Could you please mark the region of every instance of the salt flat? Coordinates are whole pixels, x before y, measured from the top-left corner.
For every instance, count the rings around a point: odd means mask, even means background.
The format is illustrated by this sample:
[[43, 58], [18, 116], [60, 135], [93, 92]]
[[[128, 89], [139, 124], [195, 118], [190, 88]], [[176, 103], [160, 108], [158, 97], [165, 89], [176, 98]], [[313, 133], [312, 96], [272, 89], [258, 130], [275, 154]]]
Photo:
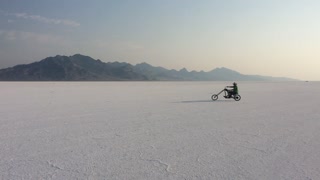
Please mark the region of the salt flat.
[[212, 102], [210, 96], [232, 82], [0, 82], [0, 179], [147, 179], [258, 179], [263, 180], [276, 179], [305, 180], [320, 179], [320, 114], [319, 110], [320, 100], [320, 82], [281, 82], [273, 83], [251, 82], [238, 82], [241, 101], [225, 100], [221, 95], [218, 101]]

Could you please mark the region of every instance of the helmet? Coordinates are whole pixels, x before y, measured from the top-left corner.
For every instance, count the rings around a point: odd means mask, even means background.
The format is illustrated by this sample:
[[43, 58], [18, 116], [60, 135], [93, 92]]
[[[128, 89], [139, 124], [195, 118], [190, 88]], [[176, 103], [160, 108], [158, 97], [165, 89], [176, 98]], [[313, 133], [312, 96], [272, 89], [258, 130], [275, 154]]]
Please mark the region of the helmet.
[[234, 81], [233, 85], [237, 85], [236, 81], [235, 83]]

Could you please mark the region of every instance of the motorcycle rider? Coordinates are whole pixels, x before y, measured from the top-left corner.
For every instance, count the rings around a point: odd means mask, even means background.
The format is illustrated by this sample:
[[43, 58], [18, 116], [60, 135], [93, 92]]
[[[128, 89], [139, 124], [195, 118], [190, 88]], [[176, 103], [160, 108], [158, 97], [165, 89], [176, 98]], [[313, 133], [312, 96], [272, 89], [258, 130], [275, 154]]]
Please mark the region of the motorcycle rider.
[[[228, 93], [227, 98], [229, 98], [233, 95], [239, 94], [238, 93], [238, 87], [236, 81], [235, 83], [234, 81], [233, 86], [227, 86], [226, 89]], [[231, 88], [232, 89], [227, 89], [227, 88]]]

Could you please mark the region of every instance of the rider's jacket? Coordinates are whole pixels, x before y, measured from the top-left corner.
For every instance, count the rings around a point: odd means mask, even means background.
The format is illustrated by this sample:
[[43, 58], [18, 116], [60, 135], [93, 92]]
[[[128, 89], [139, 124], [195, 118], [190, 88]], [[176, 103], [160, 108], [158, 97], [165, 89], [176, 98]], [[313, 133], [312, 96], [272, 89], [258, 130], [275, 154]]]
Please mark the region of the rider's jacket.
[[233, 90], [237, 95], [238, 93], [238, 89], [237, 85], [235, 85], [233, 86]]

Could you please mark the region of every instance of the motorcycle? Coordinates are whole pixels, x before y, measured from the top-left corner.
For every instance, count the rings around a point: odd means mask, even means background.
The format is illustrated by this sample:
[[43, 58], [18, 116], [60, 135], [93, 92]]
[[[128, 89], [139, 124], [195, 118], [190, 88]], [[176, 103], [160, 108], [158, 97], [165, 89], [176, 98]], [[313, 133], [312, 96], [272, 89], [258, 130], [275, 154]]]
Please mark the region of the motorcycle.
[[226, 86], [223, 90], [222, 90], [217, 94], [213, 94], [211, 97], [212, 100], [215, 101], [217, 100], [219, 95], [223, 92], [224, 92], [225, 96], [224, 94], [224, 98], [228, 99], [232, 99], [231, 98], [235, 100], [236, 101], [240, 101], [241, 97], [239, 94], [231, 94], [230, 96], [229, 91]]

